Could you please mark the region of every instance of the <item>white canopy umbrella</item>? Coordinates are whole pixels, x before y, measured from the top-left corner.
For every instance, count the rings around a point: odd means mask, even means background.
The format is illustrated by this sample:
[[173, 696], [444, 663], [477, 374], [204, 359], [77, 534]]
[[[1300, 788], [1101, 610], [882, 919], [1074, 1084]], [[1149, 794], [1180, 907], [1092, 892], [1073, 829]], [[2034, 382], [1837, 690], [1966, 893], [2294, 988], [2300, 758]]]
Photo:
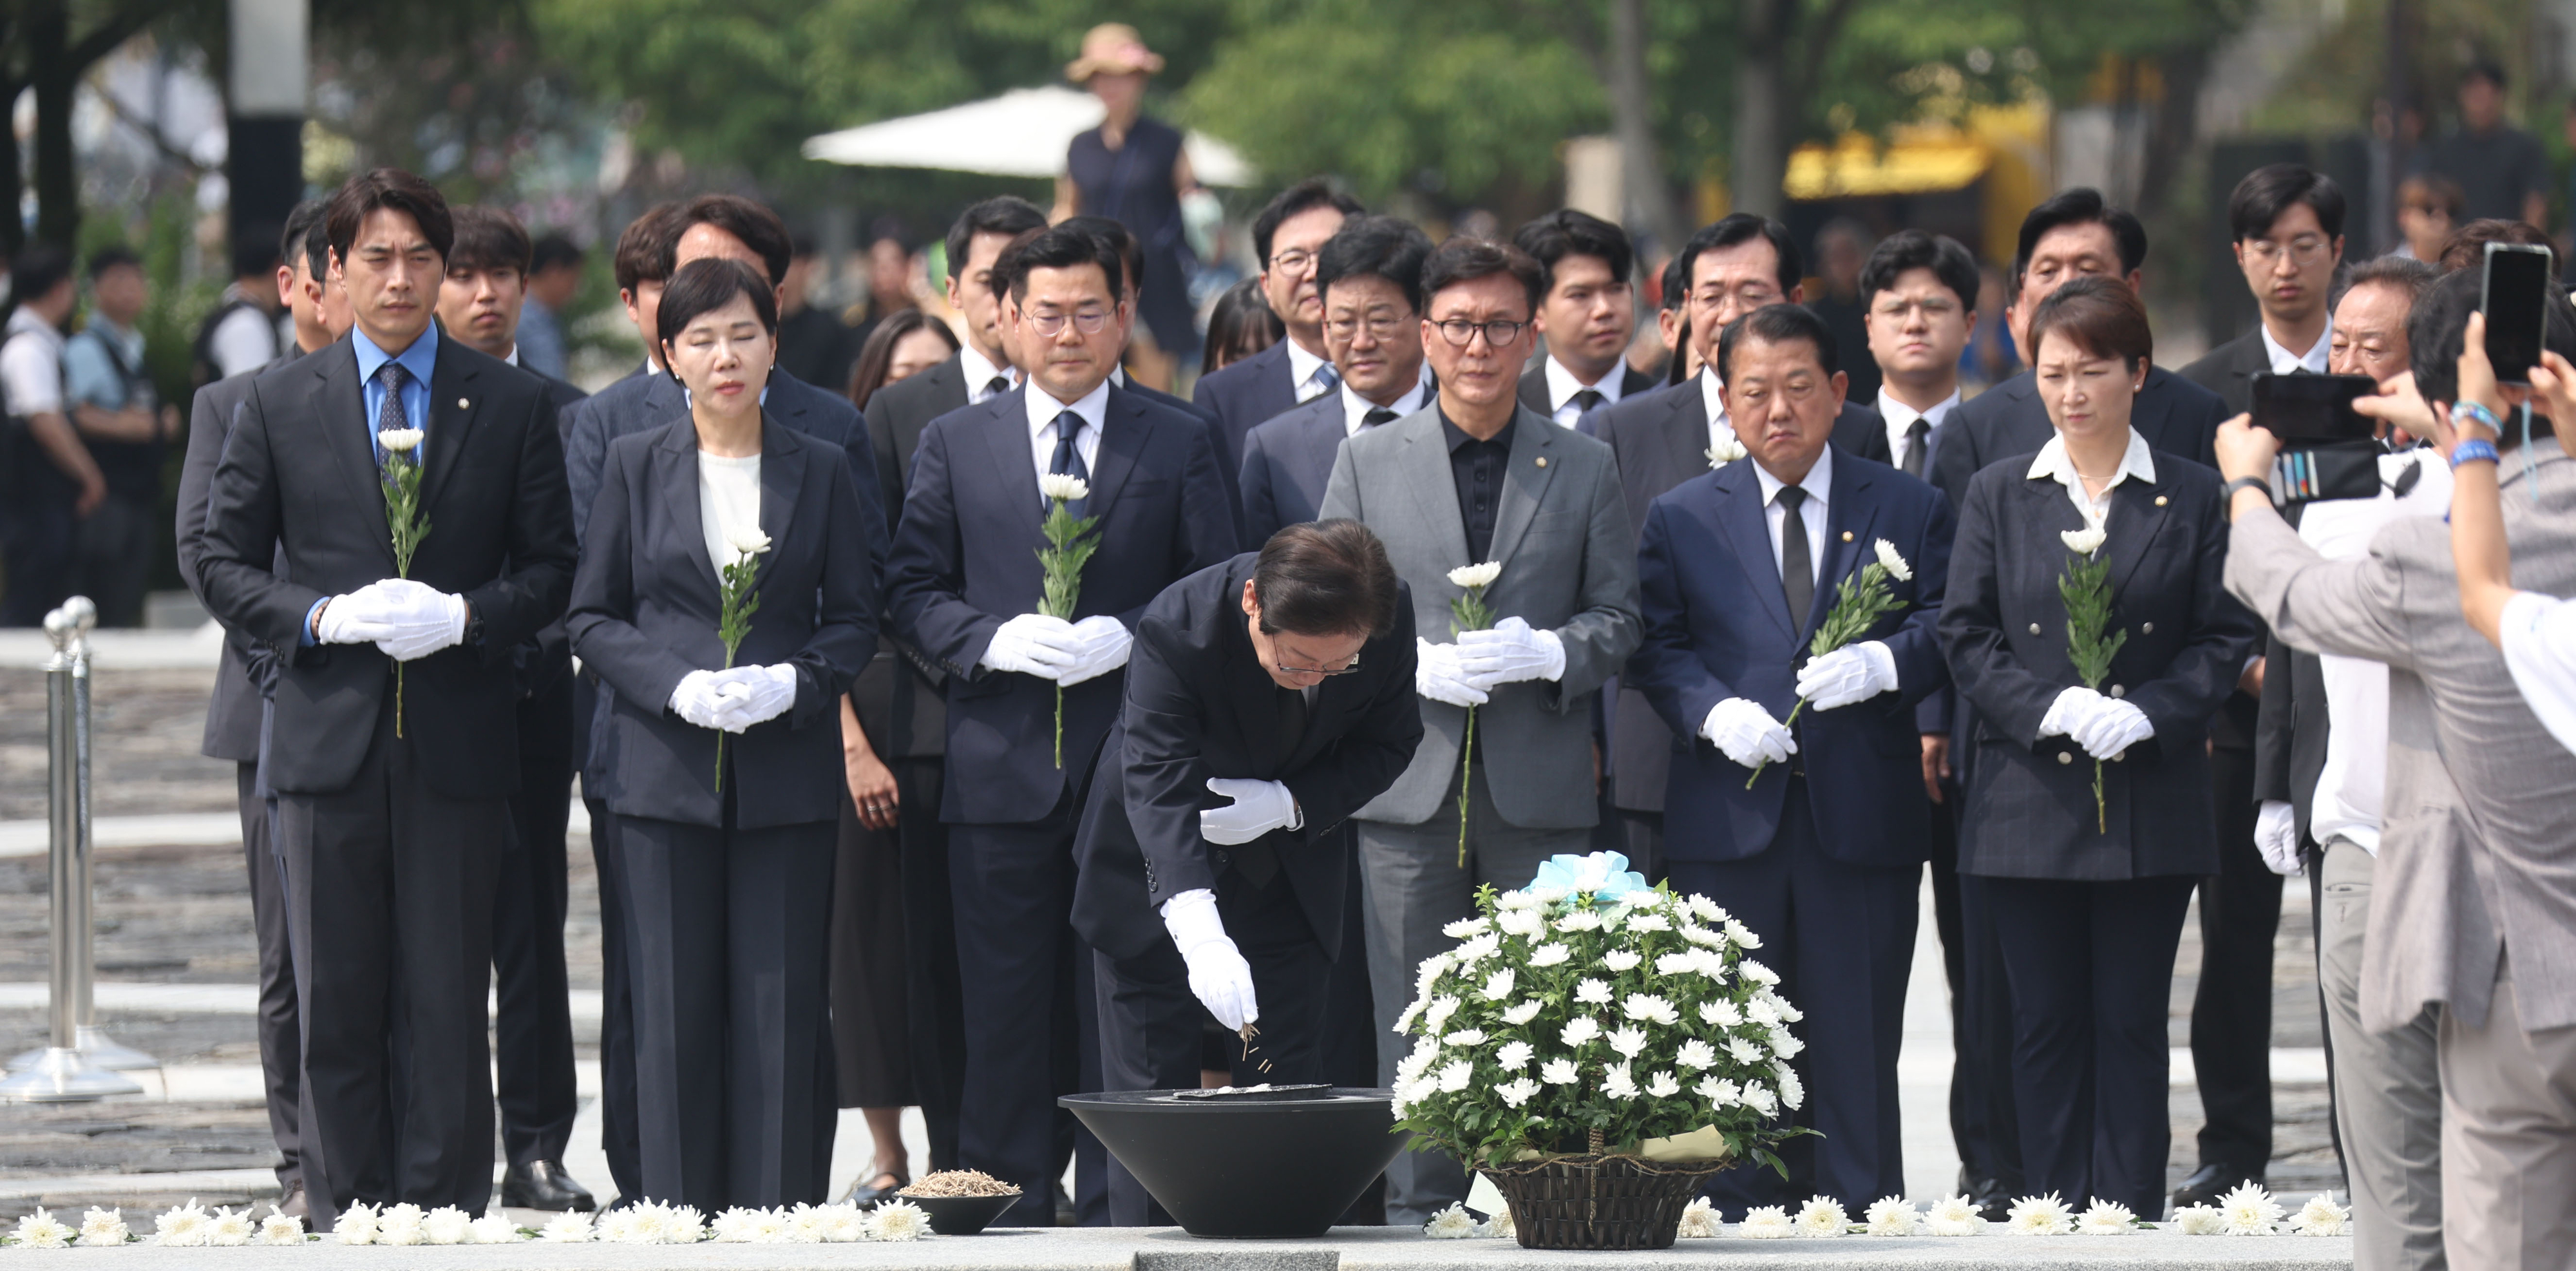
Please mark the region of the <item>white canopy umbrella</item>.
[[[1102, 122], [1105, 107], [1091, 94], [1060, 86], [1016, 89], [993, 98], [931, 112], [873, 123], [808, 138], [801, 150], [806, 158], [858, 166], [907, 167], [1026, 177], [1052, 177], [1062, 174], [1070, 141]], [[1231, 146], [1193, 130], [1186, 134], [1185, 148], [1198, 181], [1210, 185], [1236, 187], [1252, 183], [1252, 168]]]

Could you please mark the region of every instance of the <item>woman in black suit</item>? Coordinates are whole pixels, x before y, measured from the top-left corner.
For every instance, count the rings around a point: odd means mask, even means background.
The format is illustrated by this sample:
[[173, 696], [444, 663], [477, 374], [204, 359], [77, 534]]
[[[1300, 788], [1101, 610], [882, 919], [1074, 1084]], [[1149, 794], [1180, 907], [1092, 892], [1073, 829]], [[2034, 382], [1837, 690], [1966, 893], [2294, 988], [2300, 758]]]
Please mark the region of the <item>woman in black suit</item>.
[[[2029, 326], [2038, 386], [2058, 435], [2038, 453], [2003, 460], [1976, 474], [1964, 498], [1940, 629], [1956, 685], [1976, 710], [1976, 740], [1958, 855], [1969, 898], [1991, 913], [2011, 990], [2013, 1065], [2025, 1175], [2030, 1192], [2121, 1202], [2145, 1218], [2160, 1214], [2169, 1141], [2166, 1012], [2174, 954], [2195, 878], [2218, 868], [2205, 727], [2234, 686], [2258, 626], [2221, 587], [2226, 538], [2221, 485], [2212, 469], [2148, 447], [2129, 425], [2130, 406], [2147, 373], [2152, 343], [2143, 305], [2116, 279], [2086, 278], [2070, 283], [2038, 306]], [[2085, 686], [2070, 658], [2068, 611], [2058, 583], [2068, 566], [2095, 553], [2109, 562], [2110, 628], [2126, 635], [2099, 689]]]
[[[643, 1194], [705, 1211], [825, 1201], [836, 1111], [827, 993], [828, 922], [842, 773], [838, 701], [877, 643], [869, 543], [884, 527], [866, 523], [839, 449], [764, 420], [759, 399], [776, 351], [773, 289], [741, 262], [703, 259], [670, 279], [658, 323], [666, 367], [690, 390], [690, 414], [611, 446], [567, 625], [577, 654], [616, 688], [616, 712], [602, 743], [628, 887], [622, 900], [634, 983]], [[719, 639], [722, 569], [750, 560], [757, 606], [734, 657]]]

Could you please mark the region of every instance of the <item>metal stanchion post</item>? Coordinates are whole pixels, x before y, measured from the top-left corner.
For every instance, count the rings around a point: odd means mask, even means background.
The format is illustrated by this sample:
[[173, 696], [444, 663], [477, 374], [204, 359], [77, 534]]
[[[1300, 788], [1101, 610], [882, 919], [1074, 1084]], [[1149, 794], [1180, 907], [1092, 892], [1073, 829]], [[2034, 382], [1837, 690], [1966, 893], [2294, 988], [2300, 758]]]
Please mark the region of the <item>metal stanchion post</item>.
[[85, 958], [90, 924], [87, 862], [89, 822], [87, 800], [85, 690], [87, 620], [66, 606], [47, 615], [44, 627], [56, 650], [46, 665], [49, 715], [49, 780], [51, 923], [50, 1009], [51, 1045], [34, 1056], [32, 1063], [0, 1083], [0, 1098], [32, 1102], [86, 1101], [113, 1094], [141, 1093], [136, 1083], [96, 1065], [78, 1049], [82, 1007], [86, 1004], [89, 967]]
[[83, 917], [77, 927], [78, 955], [75, 963], [78, 1016], [77, 1048], [91, 1066], [117, 1072], [160, 1068], [157, 1058], [115, 1042], [96, 1023], [94, 1000], [95, 964], [94, 935], [93, 812], [94, 741], [90, 652], [86, 637], [96, 624], [95, 604], [86, 596], [72, 596], [64, 605], [75, 630], [73, 683], [78, 782], [77, 870]]

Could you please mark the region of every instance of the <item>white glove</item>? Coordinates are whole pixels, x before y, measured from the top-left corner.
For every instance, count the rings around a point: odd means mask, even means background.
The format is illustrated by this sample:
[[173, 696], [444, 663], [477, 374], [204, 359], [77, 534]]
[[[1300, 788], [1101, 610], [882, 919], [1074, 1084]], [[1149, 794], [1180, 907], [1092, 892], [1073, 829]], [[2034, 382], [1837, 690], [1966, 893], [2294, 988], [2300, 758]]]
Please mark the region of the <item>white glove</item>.
[[2090, 687], [2074, 686], [2063, 690], [2054, 701], [2044, 716], [2038, 734], [2041, 738], [2061, 736], [2073, 739], [2079, 731], [2109, 701]]
[[1460, 707], [1472, 707], [1484, 704], [1490, 699], [1484, 686], [1476, 685], [1461, 669], [1459, 647], [1451, 644], [1434, 644], [1417, 636], [1417, 693], [1422, 697]]
[[719, 727], [738, 735], [749, 727], [778, 717], [794, 706], [798, 681], [796, 669], [790, 663], [764, 666], [738, 667], [719, 674], [721, 682], [715, 714]]
[[1205, 783], [1210, 792], [1235, 801], [1228, 807], [1201, 810], [1200, 816], [1202, 837], [1211, 843], [1230, 846], [1252, 841], [1277, 828], [1299, 828], [1303, 820], [1292, 794], [1282, 782], [1244, 779], [1210, 778]]
[[2289, 801], [2267, 800], [2261, 804], [2254, 832], [2255, 844], [2267, 867], [2276, 874], [2287, 877], [2302, 874], [2303, 866], [2298, 854], [2298, 836], [2294, 805]]
[[1071, 625], [1070, 631], [1077, 641], [1079, 651], [1073, 664], [1062, 672], [1059, 684], [1068, 687], [1097, 677], [1124, 666], [1130, 658], [1133, 641], [1132, 633], [1115, 618], [1105, 615], [1094, 615]]
[[686, 722], [698, 727], [712, 729], [721, 727], [718, 713], [726, 683], [718, 677], [723, 673], [701, 669], [688, 672], [677, 685], [668, 704], [670, 710]]
[[2073, 735], [2073, 740], [2090, 755], [2099, 760], [2113, 759], [2131, 747], [2153, 736], [2154, 727], [2141, 710], [2123, 700], [2105, 698], [2089, 720], [2079, 726]]
[[469, 608], [463, 597], [442, 592], [418, 581], [396, 578], [375, 583], [387, 600], [386, 617], [392, 628], [391, 634], [376, 640], [380, 650], [398, 662], [414, 660], [462, 642], [469, 619]]
[[1191, 991], [1228, 1030], [1236, 1031], [1259, 1018], [1250, 968], [1224, 929], [1212, 890], [1196, 889], [1175, 895], [1162, 906], [1162, 917], [1187, 966]]
[[1055, 680], [1080, 657], [1083, 643], [1075, 634], [1073, 625], [1059, 618], [1029, 612], [1009, 618], [997, 630], [978, 662], [996, 671], [1025, 673], [1042, 679]]
[[1458, 661], [1465, 678], [1477, 689], [1489, 691], [1497, 684], [1527, 680], [1557, 681], [1564, 672], [1566, 657], [1562, 641], [1552, 630], [1533, 629], [1523, 618], [1507, 616], [1491, 629], [1462, 632], [1457, 638]]
[[1808, 662], [1798, 674], [1797, 693], [1817, 710], [1834, 709], [1899, 689], [1893, 654], [1883, 641], [1869, 641], [1840, 648]]
[[396, 633], [392, 619], [395, 603], [382, 581], [330, 599], [323, 609], [316, 625], [316, 642], [322, 644], [345, 644], [368, 643], [389, 638]]
[[1740, 697], [1725, 699], [1712, 708], [1700, 732], [1736, 764], [1751, 768], [1767, 762], [1780, 762], [1799, 749], [1789, 730], [1758, 704]]

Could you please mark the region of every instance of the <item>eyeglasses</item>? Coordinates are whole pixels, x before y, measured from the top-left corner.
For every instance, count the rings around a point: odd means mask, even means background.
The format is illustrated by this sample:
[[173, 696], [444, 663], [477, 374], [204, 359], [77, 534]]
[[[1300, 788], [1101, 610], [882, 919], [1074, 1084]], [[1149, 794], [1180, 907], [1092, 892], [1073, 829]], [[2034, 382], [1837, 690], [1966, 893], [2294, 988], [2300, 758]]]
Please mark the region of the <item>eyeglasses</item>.
[[[2315, 263], [2330, 251], [2331, 241], [2318, 236], [2302, 235], [2288, 244], [2286, 250], [2295, 263], [2303, 266]], [[2265, 265], [2277, 264], [2283, 253], [2285, 247], [2269, 239], [2254, 239], [2243, 242], [2242, 247], [2248, 257]]]
[[1085, 309], [1068, 316], [1057, 312], [1032, 312], [1025, 315], [1026, 321], [1039, 336], [1052, 338], [1060, 334], [1069, 320], [1079, 334], [1092, 335], [1104, 330], [1110, 319], [1110, 314], [1105, 310]]
[[1288, 274], [1303, 274], [1316, 263], [1316, 255], [1304, 249], [1288, 249], [1269, 257], [1269, 267]]
[[1494, 320], [1481, 323], [1461, 318], [1453, 318], [1436, 324], [1446, 340], [1453, 346], [1464, 347], [1469, 346], [1479, 332], [1483, 334], [1489, 347], [1500, 348], [1513, 343], [1521, 332], [1532, 324], [1526, 321]]
[[1325, 324], [1328, 332], [1334, 339], [1349, 340], [1363, 325], [1372, 338], [1381, 342], [1392, 340], [1399, 334], [1406, 319], [1382, 315], [1370, 315], [1364, 322], [1347, 314], [1329, 319]]
[[1298, 675], [1311, 675], [1329, 677], [1353, 674], [1361, 669], [1359, 656], [1355, 654], [1345, 665], [1337, 668], [1315, 668], [1294, 666], [1283, 663], [1274, 664], [1274, 669], [1283, 674]]

